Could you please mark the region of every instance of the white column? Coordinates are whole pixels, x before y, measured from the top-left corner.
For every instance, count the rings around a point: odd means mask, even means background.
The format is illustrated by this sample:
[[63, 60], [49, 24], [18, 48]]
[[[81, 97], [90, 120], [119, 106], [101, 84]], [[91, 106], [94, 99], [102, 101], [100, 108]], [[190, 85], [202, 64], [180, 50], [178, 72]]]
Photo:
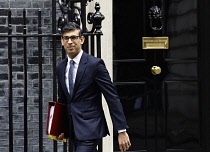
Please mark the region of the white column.
[[[102, 22], [102, 27], [101, 29], [103, 33], [103, 35], [101, 38], [101, 57], [104, 61], [112, 79], [113, 71], [113, 31], [113, 21], [112, 16], [113, 12], [112, 5], [112, 0], [97, 0], [99, 3], [101, 7], [100, 11], [105, 17], [105, 18]], [[108, 108], [106, 103], [104, 99], [103, 100], [103, 106], [110, 133], [110, 136], [105, 137], [103, 140], [103, 152], [113, 152], [113, 129], [112, 122], [110, 117]]]

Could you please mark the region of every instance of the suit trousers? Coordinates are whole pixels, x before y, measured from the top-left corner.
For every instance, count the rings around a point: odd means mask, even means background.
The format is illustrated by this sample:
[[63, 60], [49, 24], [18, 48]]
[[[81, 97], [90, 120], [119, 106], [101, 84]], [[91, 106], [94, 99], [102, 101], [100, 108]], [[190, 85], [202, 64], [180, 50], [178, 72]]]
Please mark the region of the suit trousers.
[[73, 146], [74, 144], [74, 152], [98, 152], [97, 147], [99, 143], [100, 139], [95, 139], [93, 140], [84, 140], [86, 141], [75, 140]]
[[98, 139], [86, 140], [83, 141], [76, 139], [75, 135], [74, 130], [72, 119], [70, 120], [71, 122], [71, 132], [72, 134], [71, 139], [73, 142], [73, 152], [98, 152], [97, 147], [99, 143], [101, 140], [101, 138]]

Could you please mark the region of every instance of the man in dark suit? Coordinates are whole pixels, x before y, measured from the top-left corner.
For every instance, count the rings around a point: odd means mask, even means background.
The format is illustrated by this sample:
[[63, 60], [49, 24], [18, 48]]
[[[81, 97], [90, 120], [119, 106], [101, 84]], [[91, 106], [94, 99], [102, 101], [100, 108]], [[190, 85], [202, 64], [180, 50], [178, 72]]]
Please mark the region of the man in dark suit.
[[[70, 136], [75, 138], [73, 140], [76, 152], [97, 152], [96, 148], [101, 138], [105, 137], [109, 133], [103, 109], [102, 108], [101, 96], [102, 92], [108, 105], [111, 117], [113, 123], [114, 129], [118, 131], [119, 148], [122, 152], [128, 150], [131, 145], [126, 129], [128, 128], [121, 103], [115, 89], [108, 72], [102, 59], [94, 57], [85, 53], [82, 49], [82, 45], [86, 39], [82, 35], [80, 27], [76, 24], [71, 22], [62, 28], [62, 35], [61, 42], [68, 56], [58, 64], [57, 68], [58, 88], [59, 88], [58, 95], [59, 97], [58, 102], [64, 103], [68, 104], [67, 108], [69, 120], [70, 127], [71, 129]], [[65, 134], [61, 134], [56, 140], [62, 140]]]

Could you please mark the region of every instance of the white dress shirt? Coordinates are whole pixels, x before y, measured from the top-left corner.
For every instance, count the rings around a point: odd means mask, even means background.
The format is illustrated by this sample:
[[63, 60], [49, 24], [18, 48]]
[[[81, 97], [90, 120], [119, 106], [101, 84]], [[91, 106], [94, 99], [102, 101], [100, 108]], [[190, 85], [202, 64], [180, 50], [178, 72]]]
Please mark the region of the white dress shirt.
[[69, 86], [69, 77], [68, 79], [69, 74], [70, 64], [70, 60], [73, 60], [74, 62], [73, 77], [73, 81], [75, 84], [76, 75], [78, 68], [81, 57], [83, 53], [83, 50], [81, 50], [79, 54], [73, 59], [70, 59], [68, 56], [67, 54], [67, 56], [68, 60], [65, 73], [65, 80], [66, 86], [68, 90], [69, 94], [70, 93]]

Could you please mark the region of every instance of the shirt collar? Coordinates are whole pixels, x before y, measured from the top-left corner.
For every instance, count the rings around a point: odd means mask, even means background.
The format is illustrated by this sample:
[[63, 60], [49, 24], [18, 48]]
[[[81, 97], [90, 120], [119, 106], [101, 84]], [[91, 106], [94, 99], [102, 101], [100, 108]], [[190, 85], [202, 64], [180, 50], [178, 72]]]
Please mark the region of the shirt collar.
[[68, 62], [70, 62], [70, 60], [72, 60], [77, 64], [79, 64], [81, 57], [83, 53], [83, 51], [82, 49], [79, 53], [74, 59], [70, 59], [67, 54]]

